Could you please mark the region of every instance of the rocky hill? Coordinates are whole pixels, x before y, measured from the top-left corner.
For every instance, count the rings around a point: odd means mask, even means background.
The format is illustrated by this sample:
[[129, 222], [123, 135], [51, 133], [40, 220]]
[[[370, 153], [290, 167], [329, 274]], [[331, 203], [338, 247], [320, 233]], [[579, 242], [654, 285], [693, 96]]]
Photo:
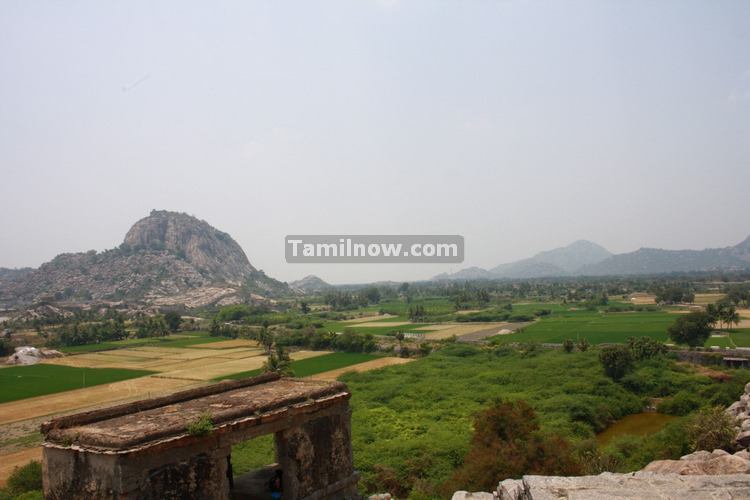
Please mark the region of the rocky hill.
[[433, 280], [467, 280], [490, 279], [521, 279], [572, 276], [617, 276], [647, 274], [660, 274], [724, 270], [750, 270], [750, 236], [738, 245], [722, 248], [712, 248], [701, 250], [668, 250], [652, 248], [642, 248], [633, 252], [614, 255], [599, 245], [583, 240], [577, 241], [568, 246], [541, 252], [529, 258], [497, 266], [489, 270], [473, 267], [451, 274], [442, 274], [434, 277]]
[[712, 248], [701, 250], [668, 250], [652, 248], [642, 248], [633, 252], [615, 255], [598, 263], [583, 267], [579, 273], [587, 275], [617, 275], [656, 274], [680, 272], [744, 269], [750, 269], [750, 236], [742, 242], [734, 246], [722, 248]]
[[303, 294], [311, 294], [318, 293], [332, 287], [332, 286], [317, 276], [313, 275], [309, 275], [301, 279], [290, 282], [288, 287], [297, 292]]
[[287, 293], [288, 287], [254, 268], [241, 248], [229, 235], [214, 228], [206, 222], [186, 214], [166, 211], [152, 211], [149, 216], [136, 222], [127, 233], [122, 244], [117, 248], [98, 253], [94, 251], [62, 254], [37, 269], [0, 274], [0, 307], [18, 307], [42, 301], [73, 302], [79, 303], [130, 300], [142, 301], [147, 304], [200, 306], [215, 303], [234, 303]]

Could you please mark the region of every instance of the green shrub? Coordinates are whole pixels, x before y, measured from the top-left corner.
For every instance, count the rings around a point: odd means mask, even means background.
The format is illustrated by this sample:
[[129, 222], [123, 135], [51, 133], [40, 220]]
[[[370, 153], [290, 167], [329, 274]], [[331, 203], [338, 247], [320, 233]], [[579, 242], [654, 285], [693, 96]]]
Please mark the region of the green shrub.
[[213, 431], [214, 427], [210, 413], [203, 413], [196, 421], [188, 425], [187, 430], [189, 435], [194, 436], [205, 436], [209, 434]]
[[7, 492], [14, 496], [20, 495], [24, 493], [38, 491], [42, 489], [42, 467], [40, 462], [36, 461], [32, 461], [25, 465], [16, 468], [8, 478], [6, 488]]
[[694, 450], [711, 450], [718, 449], [731, 450], [733, 446], [733, 442], [736, 434], [735, 419], [726, 413], [723, 408], [718, 406], [703, 409], [694, 416], [687, 429], [691, 444]]
[[699, 396], [692, 392], [685, 391], [681, 391], [674, 396], [663, 401], [658, 406], [658, 412], [668, 414], [682, 416], [686, 415], [699, 408], [702, 404], [702, 400]]

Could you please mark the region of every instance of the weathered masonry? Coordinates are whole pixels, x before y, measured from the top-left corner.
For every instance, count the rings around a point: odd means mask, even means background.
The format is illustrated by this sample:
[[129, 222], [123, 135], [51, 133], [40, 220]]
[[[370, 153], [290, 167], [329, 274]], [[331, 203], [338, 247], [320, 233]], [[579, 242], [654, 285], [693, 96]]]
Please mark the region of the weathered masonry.
[[[357, 475], [353, 469], [350, 430], [349, 392], [343, 383], [285, 378], [268, 374], [248, 379], [224, 382], [167, 396], [64, 417], [47, 422], [41, 427], [44, 434], [43, 473], [45, 498], [52, 499], [218, 499], [270, 497], [268, 490], [262, 491], [267, 477], [282, 470], [283, 499], [357, 499]], [[253, 479], [233, 481], [231, 470], [231, 449], [234, 444], [270, 433], [275, 434], [277, 464], [270, 470], [256, 472]], [[214, 425], [200, 432], [193, 425], [207, 414]], [[256, 484], [255, 493], [241, 487]]]

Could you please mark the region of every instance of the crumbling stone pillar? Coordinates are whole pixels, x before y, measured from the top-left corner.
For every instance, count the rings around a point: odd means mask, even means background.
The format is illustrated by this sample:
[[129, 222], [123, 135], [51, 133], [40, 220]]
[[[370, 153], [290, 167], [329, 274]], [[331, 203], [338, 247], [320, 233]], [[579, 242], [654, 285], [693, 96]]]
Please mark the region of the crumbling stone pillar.
[[284, 498], [305, 499], [347, 499], [356, 498], [357, 491], [356, 487], [358, 476], [354, 473], [351, 443], [350, 411], [346, 405], [340, 413], [311, 421], [297, 427], [290, 428], [278, 433], [276, 439], [278, 462], [283, 472]]

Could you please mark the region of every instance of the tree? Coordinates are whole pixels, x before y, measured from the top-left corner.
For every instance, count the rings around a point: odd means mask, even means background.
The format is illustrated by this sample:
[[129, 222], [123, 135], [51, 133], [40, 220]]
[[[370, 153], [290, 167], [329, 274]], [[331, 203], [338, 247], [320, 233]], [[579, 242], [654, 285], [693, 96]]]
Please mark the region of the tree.
[[679, 316], [675, 321], [674, 324], [669, 327], [668, 332], [669, 337], [676, 343], [681, 344], [686, 344], [693, 347], [703, 345], [710, 335], [711, 329], [711, 319], [708, 313], [697, 311], [688, 314]]
[[667, 350], [666, 346], [664, 344], [649, 337], [630, 337], [627, 342], [627, 345], [633, 359], [638, 361], [659, 356], [666, 354]]
[[274, 343], [273, 347], [270, 351], [267, 361], [263, 364], [263, 372], [269, 372], [278, 373], [284, 376], [293, 376], [294, 374], [291, 365], [291, 360], [288, 354], [282, 346]]
[[619, 346], [606, 347], [601, 350], [599, 354], [599, 359], [603, 367], [606, 374], [615, 381], [619, 380], [633, 368], [633, 358], [629, 350], [626, 346], [618, 345]]
[[730, 330], [733, 324], [739, 324], [741, 319], [739, 314], [736, 310], [735, 306], [730, 306], [723, 309], [722, 315], [722, 319], [727, 325]]
[[177, 332], [180, 327], [182, 318], [178, 313], [173, 311], [169, 311], [164, 315], [164, 319], [168, 327], [171, 332]]
[[308, 314], [310, 311], [310, 307], [307, 301], [301, 301], [300, 304], [300, 308], [302, 313], [304, 314]]
[[587, 339], [585, 337], [580, 339], [579, 339], [576, 345], [576, 346], [580, 352], [585, 352], [589, 349], [590, 345]]
[[491, 489], [496, 486], [498, 478], [518, 478], [525, 474], [560, 475], [579, 475], [582, 471], [582, 467], [575, 459], [569, 443], [558, 436], [542, 433], [534, 410], [524, 401], [499, 402], [475, 416], [473, 434], [470, 447], [464, 459], [463, 464], [446, 484], [445, 489], [448, 494], [460, 488], [472, 491]]

